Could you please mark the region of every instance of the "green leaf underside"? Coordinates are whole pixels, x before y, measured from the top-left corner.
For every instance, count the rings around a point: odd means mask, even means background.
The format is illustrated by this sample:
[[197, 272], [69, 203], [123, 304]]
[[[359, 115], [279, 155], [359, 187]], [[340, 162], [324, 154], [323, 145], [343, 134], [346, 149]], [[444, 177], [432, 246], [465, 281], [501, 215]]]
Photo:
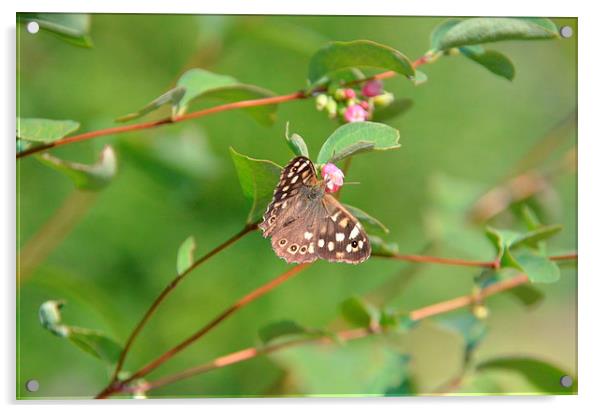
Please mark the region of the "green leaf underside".
[[36, 21], [41, 29], [50, 33], [69, 43], [82, 47], [92, 47], [92, 41], [89, 35], [90, 21], [90, 15], [86, 14], [66, 13], [18, 13], [19, 20], [25, 23], [32, 21]]
[[386, 121], [401, 115], [408, 111], [412, 106], [414, 102], [410, 99], [396, 99], [389, 105], [383, 108], [377, 108], [374, 112], [372, 119], [373, 122], [381, 122]]
[[66, 338], [75, 345], [84, 351], [105, 362], [111, 364], [116, 363], [122, 350], [120, 345], [100, 331], [79, 327], [62, 324], [61, 309], [65, 303], [62, 301], [49, 300], [43, 303], [40, 307], [39, 314], [40, 322], [43, 327], [59, 337]]
[[278, 339], [289, 338], [293, 337], [298, 338], [310, 332], [308, 330], [292, 320], [283, 320], [271, 323], [261, 328], [258, 333], [260, 339], [263, 344], [267, 344]]
[[368, 302], [358, 297], [351, 297], [341, 303], [340, 307], [342, 316], [350, 323], [355, 326], [367, 328], [374, 325], [378, 325], [380, 317], [378, 309]]
[[232, 148], [230, 148], [231, 156], [233, 160], [244, 196], [252, 201], [252, 205], [248, 216], [247, 223], [255, 222], [261, 218], [272, 198], [274, 189], [278, 183], [281, 167], [271, 161], [255, 159], [238, 153]]
[[344, 69], [348, 69], [354, 67], [368, 67], [394, 71], [401, 74], [409, 77], [415, 74], [410, 60], [400, 52], [390, 47], [366, 40], [358, 40], [349, 42], [331, 42], [316, 52], [310, 60], [309, 66], [308, 79], [312, 85], [323, 80], [329, 74]]
[[514, 65], [510, 59], [501, 53], [496, 51], [483, 49], [481, 46], [476, 45], [474, 46], [465, 46], [460, 48], [460, 52], [465, 56], [484, 67], [491, 72], [509, 80], [513, 80], [515, 73]]
[[117, 160], [114, 151], [111, 146], [106, 145], [101, 153], [99, 159], [96, 163], [89, 165], [66, 161], [55, 157], [47, 153], [35, 156], [40, 162], [62, 173], [72, 179], [76, 187], [83, 190], [100, 190], [109, 184], [114, 177], [117, 171]]
[[17, 118], [17, 137], [24, 140], [34, 142], [50, 143], [61, 139], [67, 135], [79, 129], [80, 125], [78, 122], [70, 120], [55, 120], [35, 118]]
[[346, 209], [355, 217], [361, 222], [365, 230], [369, 233], [379, 233], [385, 235], [389, 233], [389, 229], [381, 222], [377, 219], [368, 214], [362, 210], [353, 206], [347, 204], [343, 204]]
[[191, 267], [190, 266], [194, 263], [194, 253], [196, 249], [196, 244], [195, 240], [193, 236], [189, 236], [181, 245], [178, 250], [177, 257], [177, 272], [179, 276]]
[[389, 392], [402, 391], [401, 384], [408, 380], [408, 356], [394, 352], [373, 337], [361, 340], [353, 341], [341, 346], [307, 345], [287, 348], [270, 354], [270, 358], [290, 374], [294, 382], [294, 388], [288, 392], [292, 394], [310, 394], [314, 396], [370, 396], [383, 395]]
[[547, 283], [553, 283], [559, 280], [560, 276], [560, 271], [557, 264], [547, 258], [529, 253], [519, 253], [514, 256], [521, 270], [524, 271], [532, 282]]
[[120, 117], [115, 120], [118, 122], [125, 122], [139, 118], [158, 109], [163, 106], [169, 104], [175, 107], [177, 106], [183, 97], [187, 89], [179, 86], [178, 87], [171, 89], [155, 99], [145, 106], [136, 112]]
[[432, 38], [432, 48], [436, 50], [445, 50], [456, 47], [508, 40], [528, 40], [551, 39], [559, 37], [558, 31], [554, 24], [548, 19], [542, 18], [472, 18], [464, 20], [448, 22], [436, 29]]
[[560, 381], [563, 376], [570, 376], [567, 372], [556, 366], [550, 363], [532, 358], [526, 357], [500, 357], [480, 363], [477, 367], [477, 371], [500, 370], [512, 371], [520, 374], [524, 377], [534, 386], [546, 393], [556, 394], [563, 393], [576, 393], [577, 389], [577, 383], [575, 379], [572, 386], [568, 388], [561, 386]]
[[541, 291], [530, 285], [526, 284], [508, 290], [508, 293], [513, 296], [518, 300], [524, 305], [528, 307], [532, 307], [539, 303], [544, 299], [544, 295]]
[[309, 157], [309, 154], [307, 146], [305, 142], [301, 136], [297, 134], [293, 134], [292, 136], [287, 138], [287, 143], [293, 152], [297, 156], [302, 156]]
[[[188, 71], [181, 76], [177, 83], [178, 86], [184, 87], [186, 91], [179, 105], [180, 106], [179, 113], [184, 113], [193, 102], [203, 98], [213, 98], [228, 102], [235, 102], [245, 100], [259, 99], [274, 96], [273, 92], [256, 86], [241, 83], [233, 77], [214, 73], [201, 69], [196, 68]], [[264, 125], [272, 125], [275, 119], [276, 104], [253, 107], [244, 108], [242, 109], [260, 123]]]
[[438, 321], [438, 325], [450, 331], [460, 334], [464, 341], [465, 345], [465, 352], [468, 353], [472, 352], [485, 336], [487, 329], [485, 324], [473, 315], [468, 313], [444, 318]]
[[321, 148], [317, 158], [317, 164], [324, 164], [332, 160], [339, 161], [347, 157], [357, 153], [375, 150], [386, 150], [400, 148], [398, 130], [384, 124], [369, 122], [355, 122], [346, 124], [338, 128], [330, 135]]
[[398, 245], [392, 242], [388, 243], [381, 238], [373, 235], [369, 235], [369, 239], [372, 250], [372, 255], [392, 256], [398, 253]]

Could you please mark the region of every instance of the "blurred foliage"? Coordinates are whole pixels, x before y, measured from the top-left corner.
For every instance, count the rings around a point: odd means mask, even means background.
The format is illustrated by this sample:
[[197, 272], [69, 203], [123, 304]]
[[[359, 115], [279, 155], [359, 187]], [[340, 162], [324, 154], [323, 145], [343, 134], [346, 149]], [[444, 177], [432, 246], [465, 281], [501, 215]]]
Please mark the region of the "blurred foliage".
[[[18, 396], [22, 398], [51, 397], [90, 397], [107, 384], [108, 375], [95, 359], [45, 332], [38, 320], [39, 305], [57, 297], [70, 303], [70, 323], [103, 332], [121, 344], [154, 298], [175, 275], [174, 261], [181, 241], [192, 234], [200, 256], [241, 229], [249, 216], [229, 149], [282, 165], [292, 157], [283, 133], [288, 120], [314, 156], [337, 125], [316, 110], [311, 100], [279, 105], [274, 126], [265, 127], [236, 110], [174, 125], [91, 140], [55, 149], [51, 155], [62, 161], [92, 164], [106, 144], [113, 146], [120, 168], [73, 231], [58, 238], [50, 255], [26, 278], [20, 279], [18, 301]], [[371, 236], [375, 251], [387, 247], [414, 254], [427, 244], [434, 255], [483, 260], [495, 258], [496, 250], [485, 238], [485, 225], [527, 233], [534, 230], [517, 212], [527, 204], [543, 224], [561, 224], [564, 230], [546, 242], [545, 255], [576, 250], [576, 181], [571, 172], [552, 177], [553, 195], [537, 194], [515, 203], [483, 224], [475, 224], [467, 217], [474, 203], [488, 190], [500, 184], [533, 147], [548, 144], [542, 139], [556, 123], [576, 111], [576, 37], [546, 42], [495, 42], [496, 53], [513, 58], [513, 82], [492, 75], [468, 60], [442, 58], [421, 68], [430, 80], [417, 88], [401, 76], [386, 81], [386, 88], [402, 101], [404, 117], [389, 118], [386, 124], [399, 131], [401, 150], [362, 154], [354, 159], [346, 178], [362, 184], [344, 188], [342, 201], [372, 213], [391, 230], [381, 241]], [[179, 78], [190, 69], [201, 68], [281, 95], [304, 88], [312, 54], [330, 41], [369, 40], [394, 49], [414, 60], [431, 48], [430, 33], [446, 19], [421, 17], [118, 15], [93, 14], [86, 36], [94, 40], [92, 48], [79, 48], [44, 30], [34, 36], [18, 25], [18, 117], [75, 120], [87, 131], [113, 126], [113, 120], [176, 86]], [[337, 345], [294, 347], [154, 390], [156, 396], [244, 396], [290, 394], [343, 394], [398, 395], [432, 392], [461, 372], [467, 344], [464, 335], [443, 333], [436, 322], [423, 322], [404, 332]], [[362, 297], [400, 276], [402, 263], [374, 258], [359, 266], [318, 263], [253, 304], [151, 375], [151, 379], [257, 344], [258, 331], [275, 320], [293, 320], [298, 331], [322, 332], [337, 327], [340, 304], [352, 296]], [[204, 264], [167, 299], [135, 344], [124, 369], [132, 371], [184, 338], [239, 297], [276, 276], [287, 267], [256, 232]], [[576, 268], [561, 265], [559, 282], [536, 285], [538, 294], [522, 294], [529, 307], [517, 306], [510, 293], [488, 299], [487, 335], [480, 335], [470, 354], [476, 364], [504, 356], [527, 354], [576, 373]], [[73, 190], [73, 184], [31, 157], [18, 162], [18, 249], [36, 241], [36, 235]], [[407, 311], [469, 292], [479, 271], [466, 268], [423, 265], [386, 305]], [[502, 367], [468, 375], [454, 393], [563, 391], [561, 387], [540, 387], [531, 374], [515, 374]], [[552, 152], [533, 167], [547, 168], [558, 163], [576, 143], [574, 120]], [[439, 46], [444, 57], [455, 55], [454, 48], [472, 45], [471, 25], [463, 32], [449, 30]], [[529, 33], [550, 31], [545, 24], [524, 21]], [[161, 106], [147, 116], [156, 119], [171, 115], [171, 108]], [[501, 59], [482, 58], [473, 59], [492, 71]], [[22, 390], [31, 377], [41, 382], [36, 394]], [[191, 257], [189, 245], [180, 249], [181, 270]], [[577, 34], [576, 19], [554, 19], [556, 26], [570, 25]], [[216, 103], [199, 99], [195, 111]], [[318, 65], [313, 79], [332, 68]], [[507, 64], [497, 71], [510, 78]], [[506, 31], [507, 39], [521, 38]]]

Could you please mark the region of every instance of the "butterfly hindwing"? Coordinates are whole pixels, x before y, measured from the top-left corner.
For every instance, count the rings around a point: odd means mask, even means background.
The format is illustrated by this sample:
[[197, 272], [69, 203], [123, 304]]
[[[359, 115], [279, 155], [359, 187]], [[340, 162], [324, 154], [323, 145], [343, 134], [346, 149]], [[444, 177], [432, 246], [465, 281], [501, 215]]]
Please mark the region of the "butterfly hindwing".
[[322, 220], [319, 225], [317, 244], [317, 253], [320, 258], [333, 262], [343, 262], [357, 264], [366, 260], [371, 255], [371, 247], [367, 236], [360, 222], [331, 195], [326, 194], [323, 201], [325, 209], [328, 213], [328, 217]]

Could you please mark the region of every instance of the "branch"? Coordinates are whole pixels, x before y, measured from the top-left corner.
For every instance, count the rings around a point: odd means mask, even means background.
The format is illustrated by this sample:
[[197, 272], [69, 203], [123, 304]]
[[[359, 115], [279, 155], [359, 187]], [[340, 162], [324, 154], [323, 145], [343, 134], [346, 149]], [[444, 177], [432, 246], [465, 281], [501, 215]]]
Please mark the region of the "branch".
[[189, 274], [195, 269], [212, 257], [238, 241], [244, 236], [257, 228], [257, 224], [248, 224], [241, 231], [222, 243], [200, 258], [195, 261], [187, 270], [175, 277], [164, 289], [159, 296], [155, 299], [142, 318], [138, 323], [130, 335], [119, 358], [112, 376], [111, 383], [115, 382], [120, 371], [123, 366], [126, 357], [134, 341], [144, 326], [158, 307], [172, 290]]
[[[386, 329], [378, 328], [364, 328], [340, 331], [336, 333], [337, 339], [325, 337], [317, 339], [301, 339], [267, 346], [260, 348], [248, 348], [217, 358], [212, 361], [138, 386], [125, 387], [121, 390], [132, 393], [136, 391], [146, 391], [160, 387], [203, 373], [235, 364], [287, 348], [310, 343], [325, 344], [332, 344], [336, 342], [346, 342], [366, 337], [371, 335], [386, 333]], [[510, 279], [501, 281], [482, 290], [479, 295], [469, 294], [421, 308], [410, 312], [409, 318], [414, 321], [418, 321], [453, 311], [480, 302], [485, 298], [514, 288], [529, 282], [528, 277], [524, 274], [520, 274]]]
[[[20, 159], [42, 151], [103, 136], [119, 134], [133, 131], [149, 129], [165, 125], [177, 123], [210, 115], [215, 113], [244, 108], [262, 106], [304, 99], [311, 97], [315, 93], [327, 90], [322, 86], [308, 92], [304, 91], [299, 91], [289, 94], [257, 99], [239, 101], [221, 105], [176, 117], [170, 117], [159, 120], [120, 126], [97, 130], [83, 133], [64, 138], [60, 140], [32, 147], [16, 154], [16, 158]], [[344, 85], [350, 85], [363, 82], [374, 79], [385, 79], [393, 77], [398, 74], [393, 71], [387, 71], [368, 78], [353, 82], [349, 82]], [[414, 68], [429, 62], [423, 56], [413, 63]]]
[[136, 379], [144, 376], [172, 358], [187, 347], [202, 337], [234, 313], [299, 273], [310, 265], [309, 263], [296, 265], [268, 283], [261, 286], [245, 296], [232, 305], [203, 327], [195, 333], [183, 341], [143, 367], [124, 380], [112, 382], [109, 386], [96, 396], [96, 398], [105, 398], [114, 393], [122, 391], [124, 385]]

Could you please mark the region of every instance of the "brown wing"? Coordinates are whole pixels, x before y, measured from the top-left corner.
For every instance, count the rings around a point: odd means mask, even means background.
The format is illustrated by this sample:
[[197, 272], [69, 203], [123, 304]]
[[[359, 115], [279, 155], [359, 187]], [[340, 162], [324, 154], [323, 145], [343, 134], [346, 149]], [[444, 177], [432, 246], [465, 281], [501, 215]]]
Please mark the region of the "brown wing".
[[371, 246], [368, 238], [359, 221], [331, 195], [326, 194], [323, 199], [324, 208], [327, 212], [327, 217], [320, 220], [318, 223], [316, 250], [319, 257], [332, 262], [343, 262], [347, 263], [358, 264], [369, 258], [371, 253]]
[[296, 203], [301, 187], [316, 185], [318, 181], [316, 176], [316, 172], [312, 162], [307, 157], [299, 156], [290, 161], [283, 169], [281, 173], [279, 182], [274, 191], [274, 195], [272, 201], [268, 206], [259, 227], [266, 238], [271, 235], [282, 220], [283, 212]]

